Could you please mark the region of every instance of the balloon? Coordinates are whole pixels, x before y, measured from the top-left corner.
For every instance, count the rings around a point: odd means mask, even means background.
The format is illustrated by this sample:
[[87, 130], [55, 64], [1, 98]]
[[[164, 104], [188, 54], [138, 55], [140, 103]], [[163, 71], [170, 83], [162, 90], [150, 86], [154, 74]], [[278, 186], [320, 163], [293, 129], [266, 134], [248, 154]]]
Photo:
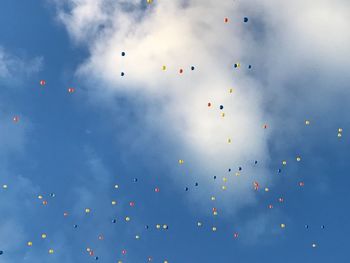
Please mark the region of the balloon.
[[124, 56], [127, 54], [124, 52], [122, 52], [121, 55]]
[[74, 93], [75, 91], [75, 89], [73, 88], [68, 88], [68, 92], [70, 93]]
[[244, 17], [244, 22], [247, 23], [248, 21], [248, 17]]
[[33, 244], [30, 240], [27, 244], [27, 245], [31, 247]]
[[220, 110], [221, 110], [225, 107], [223, 105], [220, 105]]
[[121, 72], [121, 76], [124, 76], [126, 74], [123, 72]]
[[191, 66], [191, 67], [192, 72], [195, 68], [194, 66]]
[[233, 238], [238, 238], [239, 236], [240, 235], [236, 232], [236, 234], [235, 232], [233, 236], [235, 237]]
[[49, 254], [53, 254], [54, 252], [54, 250], [53, 249], [49, 249]]
[[14, 116], [13, 118], [13, 122], [17, 123], [19, 121], [19, 117], [18, 116]]
[[183, 73], [183, 69], [180, 69], [179, 72], [181, 75]]
[[157, 193], [161, 191], [160, 190], [157, 186], [155, 189], [155, 193], [156, 191]]
[[46, 85], [46, 81], [45, 80], [41, 80], [40, 83], [41, 86], [45, 86]]
[[166, 70], [166, 66], [164, 64], [162, 67], [163, 72], [164, 71]]
[[208, 106], [209, 107], [211, 107], [211, 103], [209, 101]]
[[116, 224], [115, 223], [118, 221], [116, 219], [112, 219], [112, 223]]
[[250, 65], [249, 64], [248, 69], [251, 69], [253, 67]]
[[226, 17], [225, 19], [224, 17], [224, 22], [227, 23], [228, 23], [229, 19]]
[[198, 186], [198, 182], [197, 183], [196, 181], [195, 186]]

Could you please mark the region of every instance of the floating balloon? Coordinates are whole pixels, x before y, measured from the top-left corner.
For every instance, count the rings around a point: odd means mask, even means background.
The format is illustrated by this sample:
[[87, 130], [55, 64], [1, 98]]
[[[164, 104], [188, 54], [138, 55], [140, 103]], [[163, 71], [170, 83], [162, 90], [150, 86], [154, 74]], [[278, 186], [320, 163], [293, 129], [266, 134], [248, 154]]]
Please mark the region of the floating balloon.
[[126, 54], [127, 53], [123, 52], [122, 51], [121, 56], [125, 56]]
[[196, 69], [195, 68], [194, 66], [191, 66], [191, 69], [192, 71]]
[[53, 249], [49, 249], [49, 254], [53, 254], [54, 252], [54, 250]]
[[163, 72], [164, 71], [165, 71], [167, 67], [164, 65], [162, 67]]
[[236, 231], [233, 235], [233, 236], [235, 239], [239, 237], [239, 235]]
[[211, 108], [211, 103], [210, 102], [207, 104], [209, 108], [210, 106]]
[[157, 186], [155, 189], [155, 193], [156, 191], [157, 193], [161, 191], [160, 190]]
[[223, 110], [224, 106], [222, 105], [220, 105], [219, 109], [220, 107], [220, 110]]
[[74, 93], [75, 91], [75, 89], [73, 88], [68, 88], [68, 92], [70, 93]]
[[45, 80], [41, 80], [40, 83], [41, 86], [45, 86], [46, 85], [46, 81]]
[[248, 17], [244, 17], [243, 21], [246, 23], [248, 22]]
[[181, 75], [183, 73], [183, 69], [180, 69], [179, 72]]
[[13, 122], [17, 123], [19, 121], [19, 117], [18, 116], [14, 116], [13, 118]]
[[123, 72], [121, 72], [121, 76], [124, 76], [126, 74]]

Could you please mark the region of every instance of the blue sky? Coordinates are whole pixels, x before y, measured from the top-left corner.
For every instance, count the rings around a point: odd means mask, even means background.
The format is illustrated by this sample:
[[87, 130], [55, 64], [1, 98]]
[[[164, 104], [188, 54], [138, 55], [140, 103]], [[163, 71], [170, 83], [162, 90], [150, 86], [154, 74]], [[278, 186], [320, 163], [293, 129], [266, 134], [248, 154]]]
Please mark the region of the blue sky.
[[[150, 5], [143, 1], [45, 0], [33, 1], [3, 0], [0, 5], [1, 32], [0, 37], [0, 159], [1, 165], [0, 188], [0, 262], [8, 263], [87, 262], [147, 262], [150, 256], [153, 262], [185, 263], [190, 262], [347, 262], [348, 237], [350, 233], [348, 204], [349, 136], [348, 99], [350, 36], [348, 29], [350, 4], [345, 1], [295, 1], [283, 4], [276, 0], [256, 1], [155, 1]], [[259, 181], [260, 190], [254, 191], [252, 184]], [[157, 224], [169, 226], [167, 230], [156, 229]], [[95, 255], [89, 256], [86, 248], [91, 248]], [[338, 137], [338, 128], [343, 130], [342, 137]], [[236, 63], [242, 64], [237, 70], [232, 66]], [[40, 86], [40, 80], [46, 80], [46, 86]], [[69, 87], [74, 87], [75, 93], [68, 93]], [[248, 24], [243, 22], [244, 16], [249, 18]], [[217, 209], [218, 215], [213, 215], [213, 208]]]

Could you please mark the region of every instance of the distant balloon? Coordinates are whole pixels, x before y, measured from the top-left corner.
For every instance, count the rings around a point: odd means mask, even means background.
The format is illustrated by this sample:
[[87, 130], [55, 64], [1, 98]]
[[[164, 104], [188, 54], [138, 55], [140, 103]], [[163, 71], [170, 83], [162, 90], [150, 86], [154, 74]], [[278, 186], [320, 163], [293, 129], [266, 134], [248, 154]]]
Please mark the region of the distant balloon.
[[112, 223], [116, 224], [115, 223], [118, 221], [116, 219], [112, 219]]
[[122, 52], [121, 55], [124, 56], [127, 54], [124, 52]]
[[126, 74], [123, 72], [121, 72], [121, 76], [124, 76]]
[[14, 116], [13, 118], [13, 122], [17, 123], [19, 121], [19, 117], [18, 116]]
[[224, 19], [225, 24], [226, 22], [227, 24], [229, 20], [226, 16]]
[[239, 236], [239, 234], [237, 232], [233, 234], [234, 238], [238, 238]]
[[161, 191], [160, 190], [157, 186], [155, 189], [155, 193], [156, 191], [157, 193]]
[[183, 73], [183, 69], [180, 69], [179, 72], [181, 75]]
[[68, 88], [68, 92], [70, 93], [74, 93], [75, 91], [75, 89], [73, 88]]
[[209, 101], [208, 106], [209, 107], [211, 107], [211, 103]]
[[251, 69], [253, 67], [250, 65], [249, 64], [248, 69]]
[[195, 68], [194, 66], [191, 66], [191, 67], [192, 72]]
[[220, 108], [221, 111], [224, 107], [223, 105], [220, 105], [219, 109]]
[[249, 19], [247, 18], [249, 17], [244, 17], [244, 22], [247, 23]]
[[41, 80], [40, 83], [41, 86], [45, 86], [46, 85], [46, 81], [45, 80]]
[[1, 249], [0, 251], [0, 255], [3, 255], [4, 253]]

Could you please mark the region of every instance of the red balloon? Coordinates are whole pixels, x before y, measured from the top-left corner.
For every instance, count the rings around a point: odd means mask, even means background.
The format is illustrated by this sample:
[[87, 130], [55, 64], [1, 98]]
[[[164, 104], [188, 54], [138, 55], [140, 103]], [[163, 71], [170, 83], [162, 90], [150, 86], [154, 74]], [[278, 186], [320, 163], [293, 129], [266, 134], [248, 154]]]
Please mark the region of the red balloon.
[[74, 93], [75, 91], [75, 89], [73, 88], [68, 88], [68, 92], [70, 93]]
[[40, 83], [41, 87], [42, 86], [46, 85], [46, 81], [45, 80], [41, 80]]

